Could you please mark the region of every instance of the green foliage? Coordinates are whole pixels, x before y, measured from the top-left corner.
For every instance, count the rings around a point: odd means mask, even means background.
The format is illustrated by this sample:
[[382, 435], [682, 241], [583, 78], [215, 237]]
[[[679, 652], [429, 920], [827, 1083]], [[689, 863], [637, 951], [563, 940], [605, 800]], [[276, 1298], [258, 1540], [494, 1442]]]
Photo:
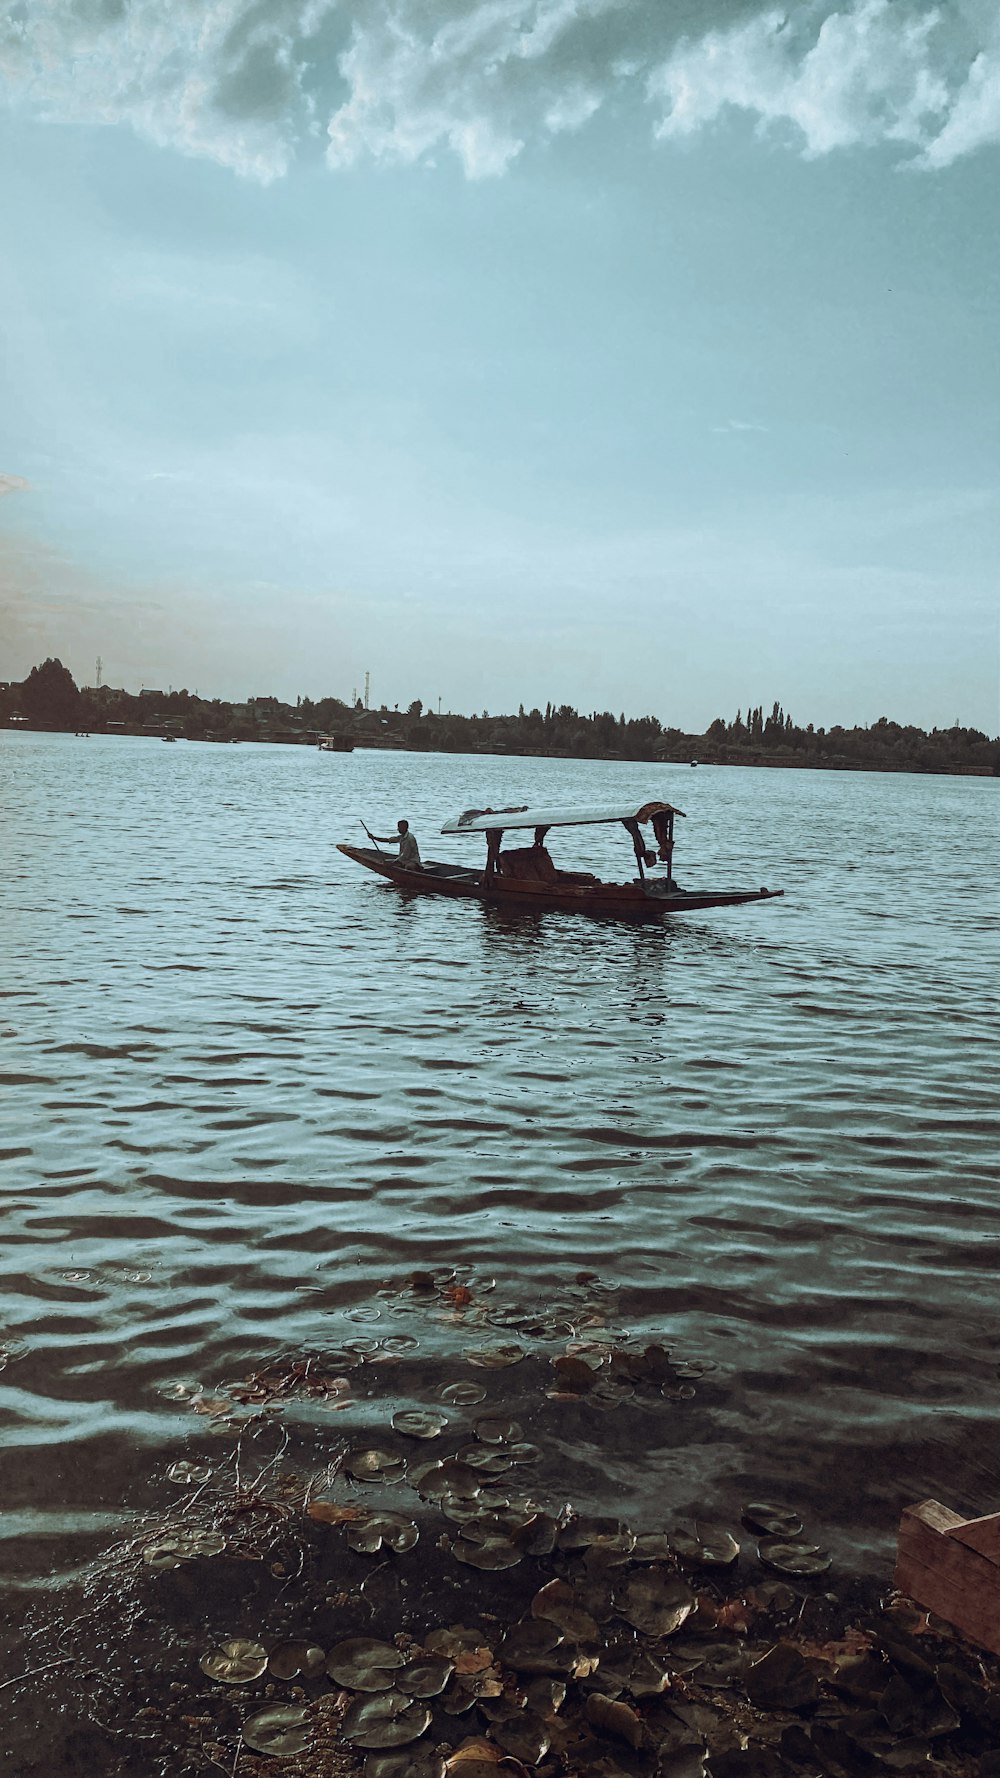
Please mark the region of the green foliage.
[[581, 714], [572, 705], [547, 702], [544, 709], [519, 707], [516, 715], [438, 715], [416, 697], [405, 710], [370, 712], [334, 697], [297, 699], [294, 705], [266, 695], [239, 704], [205, 699], [186, 690], [133, 695], [107, 686], [81, 693], [60, 660], [50, 659], [33, 669], [24, 682], [0, 692], [0, 722], [21, 716], [35, 726], [135, 733], [168, 731], [193, 740], [315, 742], [320, 734], [341, 733], [360, 746], [401, 747], [459, 753], [490, 753], [660, 761], [990, 774], [1000, 776], [1000, 741], [958, 724], [930, 733], [881, 717], [870, 727], [799, 727], [775, 699], [766, 718], [762, 703], [737, 712], [733, 722], [718, 715], [702, 735], [689, 735], [651, 715], [629, 718], [606, 711]]

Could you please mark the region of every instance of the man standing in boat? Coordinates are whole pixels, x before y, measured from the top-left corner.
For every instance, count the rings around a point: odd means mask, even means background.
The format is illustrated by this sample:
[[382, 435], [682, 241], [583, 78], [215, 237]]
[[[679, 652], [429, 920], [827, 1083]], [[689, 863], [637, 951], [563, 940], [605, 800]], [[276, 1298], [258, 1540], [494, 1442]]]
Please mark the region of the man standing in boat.
[[371, 839], [377, 843], [390, 845], [395, 844], [399, 846], [399, 863], [404, 868], [418, 870], [422, 868], [418, 845], [414, 835], [410, 831], [408, 821], [401, 818], [397, 824], [397, 834], [392, 836], [376, 836], [366, 829]]

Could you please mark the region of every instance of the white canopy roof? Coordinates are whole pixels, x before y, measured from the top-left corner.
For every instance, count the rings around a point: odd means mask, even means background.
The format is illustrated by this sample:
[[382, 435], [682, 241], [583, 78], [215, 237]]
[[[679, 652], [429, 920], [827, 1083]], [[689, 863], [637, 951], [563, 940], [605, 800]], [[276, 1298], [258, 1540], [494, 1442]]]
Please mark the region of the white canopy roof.
[[654, 814], [667, 813], [683, 815], [682, 811], [663, 801], [649, 800], [638, 805], [634, 803], [578, 809], [533, 809], [523, 806], [499, 809], [469, 809], [446, 823], [441, 830], [442, 834], [475, 833], [498, 830], [584, 825], [631, 821], [648, 822]]

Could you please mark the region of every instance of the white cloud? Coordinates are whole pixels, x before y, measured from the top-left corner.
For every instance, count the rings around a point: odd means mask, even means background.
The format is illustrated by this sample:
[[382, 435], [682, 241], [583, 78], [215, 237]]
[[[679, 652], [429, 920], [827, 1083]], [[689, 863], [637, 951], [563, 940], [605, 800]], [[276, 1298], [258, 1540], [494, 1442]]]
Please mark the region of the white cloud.
[[340, 170], [364, 158], [405, 164], [455, 155], [471, 178], [502, 174], [529, 145], [583, 126], [614, 95], [631, 94], [635, 105], [651, 107], [654, 133], [665, 142], [691, 135], [736, 110], [789, 133], [809, 155], [888, 142], [919, 167], [936, 169], [1000, 139], [1000, 29], [996, 0], [808, 0], [784, 13], [748, 0], [703, 0], [697, 31], [679, 41], [676, 9], [662, 0], [40, 0], [17, 0], [0, 21], [0, 94], [44, 117], [129, 125], [150, 140], [266, 181], [285, 173], [304, 143], [326, 132], [328, 164]]
[[0, 497], [18, 492], [29, 491], [31, 484], [25, 479], [16, 475], [0, 472]]

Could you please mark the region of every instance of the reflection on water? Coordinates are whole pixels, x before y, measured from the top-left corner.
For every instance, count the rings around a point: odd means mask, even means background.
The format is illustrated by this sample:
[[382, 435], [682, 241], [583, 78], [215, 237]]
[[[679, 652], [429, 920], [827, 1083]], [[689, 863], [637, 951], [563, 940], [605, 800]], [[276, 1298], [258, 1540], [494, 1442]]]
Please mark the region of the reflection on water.
[[[621, 1331], [658, 1337], [720, 1367], [663, 1446], [634, 1450], [617, 1430], [590, 1453], [591, 1504], [625, 1500], [659, 1518], [699, 1501], [723, 1514], [749, 1492], [799, 1502], [847, 1560], [883, 1566], [902, 1501], [934, 1493], [973, 1513], [998, 1504], [1000, 1441], [995, 1414], [997, 1230], [995, 795], [992, 782], [671, 767], [186, 745], [0, 734], [5, 815], [3, 1044], [3, 1403], [7, 1431], [8, 1570], [22, 1583], [56, 1580], [107, 1539], [108, 1516], [163, 1506], [168, 1465], [205, 1445], [167, 1383], [229, 1379], [265, 1354], [340, 1342], [381, 1290], [417, 1267], [445, 1265], [496, 1277], [505, 1294], [543, 1305], [586, 1270], [615, 1292]], [[426, 855], [473, 860], [477, 840], [433, 838], [443, 818], [484, 799], [595, 803], [638, 792], [673, 796], [685, 806], [675, 867], [680, 882], [783, 886], [786, 900], [640, 928], [403, 897], [336, 854], [335, 841], [406, 813]], [[557, 838], [557, 860], [622, 874], [624, 835], [596, 830]], [[418, 1330], [425, 1367], [439, 1337], [432, 1322]]]

